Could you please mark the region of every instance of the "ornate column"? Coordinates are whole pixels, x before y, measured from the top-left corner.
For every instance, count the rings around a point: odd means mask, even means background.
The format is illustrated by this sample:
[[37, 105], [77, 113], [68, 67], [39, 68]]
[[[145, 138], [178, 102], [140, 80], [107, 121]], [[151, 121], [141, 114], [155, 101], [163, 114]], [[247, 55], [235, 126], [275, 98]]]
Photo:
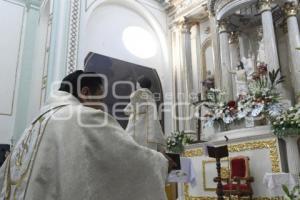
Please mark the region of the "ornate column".
[[182, 91], [180, 95], [182, 99], [181, 103], [182, 103], [183, 117], [182, 121], [184, 122], [183, 125], [183, 130], [191, 130], [190, 118], [192, 115], [190, 107], [190, 96], [192, 89], [192, 75], [191, 56], [191, 52], [190, 25], [185, 18], [180, 23], [179, 25], [180, 29], [180, 49], [179, 47], [180, 55], [180, 71], [182, 76], [181, 81], [182, 87]]
[[300, 47], [300, 36], [298, 23], [296, 15], [297, 15], [297, 5], [293, 2], [288, 2], [284, 4], [284, 9], [286, 16], [286, 18], [288, 33], [289, 46], [291, 55], [292, 62], [291, 69], [292, 80], [294, 92], [297, 98], [298, 95], [298, 101], [299, 103], [300, 101], [299, 95], [300, 93], [300, 78], [299, 80], [300, 74], [300, 50], [295, 49]]
[[179, 55], [178, 51], [179, 49], [178, 42], [179, 44], [179, 32], [177, 26], [173, 26], [172, 28], [171, 26], [171, 43], [172, 49], [171, 47], [172, 59], [172, 79], [173, 87], [172, 85], [173, 93], [173, 118], [173, 130], [180, 130], [179, 121], [178, 119], [177, 119], [180, 114], [179, 112], [179, 108], [177, 105], [179, 101], [179, 97], [178, 93], [180, 92], [179, 83], [179, 78], [178, 80], [179, 72], [179, 67], [180, 65], [178, 61]]
[[263, 34], [264, 47], [265, 51], [266, 63], [268, 64], [269, 70], [275, 69], [276, 71], [279, 67], [279, 61], [275, 34], [274, 30], [272, 14], [271, 7], [271, 0], [259, 0], [258, 4], [260, 11], [262, 20]]
[[225, 91], [227, 95], [227, 100], [229, 100], [233, 98], [232, 87], [232, 76], [229, 72], [231, 64], [230, 58], [229, 47], [229, 34], [227, 29], [227, 25], [228, 25], [226, 20], [223, 20], [219, 21], [219, 40], [220, 46], [221, 70], [221, 89]]
[[220, 88], [221, 86], [221, 63], [219, 58], [220, 56], [219, 39], [219, 35], [218, 31], [217, 22], [214, 16], [213, 17], [211, 13], [209, 15], [210, 32], [210, 34], [212, 39], [213, 57], [215, 70], [214, 77], [215, 86], [216, 88]]
[[173, 100], [175, 109], [176, 117], [174, 120], [175, 127], [174, 125], [175, 130], [190, 130], [190, 123], [189, 116], [191, 116], [189, 105], [190, 105], [189, 96], [192, 87], [192, 83], [191, 81], [192, 79], [191, 54], [190, 27], [185, 18], [177, 23], [172, 27], [172, 51], [173, 73], [173, 82], [174, 86], [173, 91], [175, 91]]
[[[238, 32], [231, 32], [229, 40], [229, 44], [230, 56], [231, 66], [230, 70], [234, 71], [235, 69], [236, 71], [237, 67], [240, 63], [239, 43], [239, 41]], [[233, 96], [234, 98], [237, 96], [236, 83], [236, 79], [235, 75], [232, 75]]]
[[293, 76], [291, 72], [292, 66], [291, 51], [289, 45], [289, 38], [288, 33], [286, 20], [281, 24], [280, 29], [280, 30], [283, 34], [285, 36], [280, 39], [279, 38], [278, 44], [280, 45], [281, 51], [279, 51], [280, 64], [281, 70], [281, 74], [286, 77], [285, 80], [282, 85], [284, 91], [285, 92], [281, 95], [286, 98], [287, 102], [287, 104], [291, 104], [293, 102], [291, 101], [294, 97], [294, 92], [292, 88], [293, 88]]
[[200, 43], [201, 45], [200, 36], [200, 30], [199, 23], [195, 23], [191, 24], [191, 55], [193, 78], [193, 83], [192, 92], [196, 94], [198, 93], [202, 93], [201, 88], [202, 90], [201, 84], [202, 72], [200, 69], [200, 62], [201, 58], [200, 53]]

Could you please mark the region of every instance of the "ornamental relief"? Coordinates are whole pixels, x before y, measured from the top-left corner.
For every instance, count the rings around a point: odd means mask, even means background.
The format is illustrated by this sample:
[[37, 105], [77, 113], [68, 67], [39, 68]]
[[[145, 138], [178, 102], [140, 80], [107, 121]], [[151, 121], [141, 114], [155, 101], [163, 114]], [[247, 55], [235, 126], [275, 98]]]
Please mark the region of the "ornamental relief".
[[[170, 10], [170, 13], [175, 17], [177, 17], [186, 14], [184, 13], [193, 9], [198, 6], [204, 5], [208, 2], [205, 0], [174, 0], [176, 1], [171, 1], [170, 3], [172, 6]], [[173, 14], [172, 12], [173, 10], [174, 12]]]

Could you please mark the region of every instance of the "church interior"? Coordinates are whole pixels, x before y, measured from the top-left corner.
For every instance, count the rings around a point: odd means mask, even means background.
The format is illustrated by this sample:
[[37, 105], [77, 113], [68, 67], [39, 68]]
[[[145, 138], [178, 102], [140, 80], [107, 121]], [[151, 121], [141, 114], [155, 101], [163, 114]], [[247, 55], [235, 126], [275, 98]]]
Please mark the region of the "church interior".
[[23, 132], [39, 112], [65, 76], [77, 70], [84, 70], [98, 73], [107, 77], [108, 89], [104, 102], [109, 106], [107, 112], [117, 119], [124, 130], [128, 122], [123, 112], [114, 110], [117, 103], [122, 110], [129, 101], [125, 96], [131, 93], [139, 77], [146, 76], [152, 81], [151, 90], [154, 94], [160, 124], [164, 134], [167, 152], [180, 154], [181, 169], [170, 173], [166, 185], [167, 199], [173, 200], [255, 199], [260, 200], [300, 199], [300, 63], [299, 0], [0, 0], [0, 128], [1, 159], [18, 142]]

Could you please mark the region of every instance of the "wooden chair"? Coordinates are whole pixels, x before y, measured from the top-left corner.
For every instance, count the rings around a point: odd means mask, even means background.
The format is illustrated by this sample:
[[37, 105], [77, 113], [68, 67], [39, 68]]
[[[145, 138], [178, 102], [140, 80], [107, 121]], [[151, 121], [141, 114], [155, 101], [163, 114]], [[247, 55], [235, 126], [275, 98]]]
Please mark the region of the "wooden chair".
[[233, 157], [229, 159], [230, 165], [230, 173], [229, 177], [226, 178], [222, 177], [222, 181], [226, 182], [223, 186], [224, 197], [225, 196], [229, 197], [230, 200], [232, 196], [237, 196], [239, 200], [243, 197], [249, 197], [250, 200], [252, 200], [253, 192], [251, 185], [252, 182], [254, 182], [254, 178], [250, 176], [249, 167], [249, 157], [243, 156], [236, 156], [238, 157]]

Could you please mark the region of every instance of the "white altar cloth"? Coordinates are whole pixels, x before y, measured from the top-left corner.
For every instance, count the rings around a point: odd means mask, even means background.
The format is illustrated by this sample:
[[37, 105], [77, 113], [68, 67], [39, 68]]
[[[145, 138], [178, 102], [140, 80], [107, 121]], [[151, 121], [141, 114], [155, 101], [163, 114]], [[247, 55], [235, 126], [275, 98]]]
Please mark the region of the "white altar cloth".
[[297, 177], [289, 173], [266, 173], [264, 176], [263, 182], [266, 187], [268, 188], [269, 194], [269, 195], [273, 197], [278, 196], [284, 196], [284, 193], [282, 189], [282, 185], [286, 185], [290, 190], [294, 189], [292, 188], [297, 185], [299, 181], [298, 181]]

